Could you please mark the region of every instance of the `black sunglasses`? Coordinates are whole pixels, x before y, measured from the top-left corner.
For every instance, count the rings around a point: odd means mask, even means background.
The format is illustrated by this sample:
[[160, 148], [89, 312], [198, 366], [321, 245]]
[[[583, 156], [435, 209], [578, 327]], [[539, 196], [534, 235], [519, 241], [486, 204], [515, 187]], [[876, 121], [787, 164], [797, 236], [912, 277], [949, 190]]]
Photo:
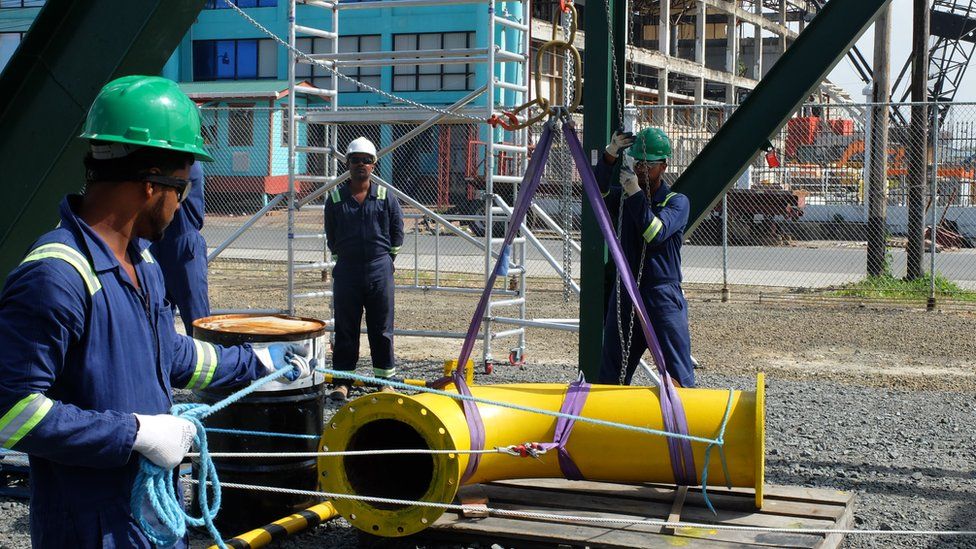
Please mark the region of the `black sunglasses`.
[[168, 176], [150, 174], [143, 176], [143, 179], [148, 182], [169, 187], [176, 189], [178, 200], [181, 203], [185, 201], [191, 189], [192, 185], [191, 180], [172, 177]]
[[375, 159], [371, 157], [347, 157], [347, 164], [364, 164], [369, 165], [375, 163]]

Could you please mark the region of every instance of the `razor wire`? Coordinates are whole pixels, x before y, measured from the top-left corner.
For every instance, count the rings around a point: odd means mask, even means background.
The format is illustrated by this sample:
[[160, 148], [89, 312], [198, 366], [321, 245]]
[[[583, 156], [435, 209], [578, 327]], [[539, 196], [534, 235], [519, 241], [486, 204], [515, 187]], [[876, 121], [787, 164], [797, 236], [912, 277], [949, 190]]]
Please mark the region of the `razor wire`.
[[[657, 519], [627, 518], [521, 511], [469, 505], [370, 496], [236, 483], [221, 483], [226, 488], [348, 500], [387, 505], [410, 506], [440, 509], [465, 513], [488, 513], [496, 516], [542, 520], [602, 524], [618, 524], [630, 526], [645, 525], [672, 529], [689, 528], [746, 532], [823, 535], [936, 536], [976, 536], [976, 530], [888, 530], [764, 527], [661, 520]], [[200, 483], [195, 479], [187, 479], [192, 483]]]

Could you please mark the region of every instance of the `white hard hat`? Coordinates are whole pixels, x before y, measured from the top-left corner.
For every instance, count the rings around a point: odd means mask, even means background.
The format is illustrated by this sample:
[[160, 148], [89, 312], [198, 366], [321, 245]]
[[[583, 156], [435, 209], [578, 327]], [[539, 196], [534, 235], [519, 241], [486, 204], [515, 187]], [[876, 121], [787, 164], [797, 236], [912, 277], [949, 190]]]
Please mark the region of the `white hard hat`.
[[355, 153], [368, 154], [375, 160], [377, 157], [377, 152], [374, 144], [368, 139], [364, 137], [358, 137], [349, 144], [346, 151], [346, 157], [347, 157]]

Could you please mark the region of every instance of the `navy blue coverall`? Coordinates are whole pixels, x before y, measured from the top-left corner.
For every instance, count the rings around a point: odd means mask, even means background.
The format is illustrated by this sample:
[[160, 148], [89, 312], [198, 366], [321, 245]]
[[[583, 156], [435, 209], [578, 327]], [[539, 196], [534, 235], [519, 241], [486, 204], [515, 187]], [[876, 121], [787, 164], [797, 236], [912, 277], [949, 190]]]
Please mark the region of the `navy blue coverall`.
[[334, 188], [325, 204], [325, 229], [328, 246], [336, 262], [333, 272], [333, 289], [335, 328], [335, 342], [333, 354], [333, 365], [336, 370], [353, 371], [359, 358], [360, 327], [365, 309], [367, 333], [375, 377], [388, 378], [395, 374], [393, 339], [394, 319], [394, 295], [393, 262], [403, 242], [403, 224], [402, 211], [396, 197], [388, 194], [385, 187], [372, 183], [362, 204], [353, 198], [347, 184]]
[[129, 503], [139, 457], [132, 449], [137, 429], [134, 413], [151, 415], [169, 413], [172, 388], [228, 387], [244, 384], [267, 372], [249, 346], [221, 347], [176, 334], [171, 307], [166, 303], [162, 272], [142, 241], [132, 243], [128, 251], [142, 288], [137, 290], [107, 244], [74, 212], [82, 197], [69, 195], [60, 205], [60, 227], [42, 236], [7, 279], [0, 302], [0, 447], [29, 453], [31, 466], [31, 533], [33, 548], [152, 547], [131, 516]]
[[192, 181], [190, 193], [177, 211], [171, 223], [167, 228], [162, 239], [152, 244], [150, 250], [163, 271], [166, 288], [167, 300], [178, 310], [188, 335], [193, 335], [192, 322], [197, 319], [210, 316], [207, 275], [208, 271], [206, 242], [200, 233], [204, 222], [204, 176], [201, 162], [193, 162], [188, 178]]
[[[625, 198], [621, 206], [622, 187], [610, 184], [614, 168], [601, 156], [594, 172], [614, 221], [618, 218], [619, 207], [623, 208], [619, 231], [621, 248], [636, 279], [642, 251], [646, 247], [642, 277], [638, 282], [639, 291], [660, 344], [668, 372], [682, 387], [694, 387], [696, 383], [692, 359], [687, 304], [681, 289], [681, 250], [683, 234], [689, 215], [690, 203], [685, 195], [671, 192], [664, 182], [650, 199], [643, 192]], [[610, 295], [604, 330], [604, 337], [599, 384], [619, 384], [622, 353], [617, 317], [617, 286]], [[639, 361], [647, 346], [639, 321], [634, 318], [625, 382], [629, 384]], [[633, 305], [626, 291], [621, 291], [620, 304], [625, 337]]]

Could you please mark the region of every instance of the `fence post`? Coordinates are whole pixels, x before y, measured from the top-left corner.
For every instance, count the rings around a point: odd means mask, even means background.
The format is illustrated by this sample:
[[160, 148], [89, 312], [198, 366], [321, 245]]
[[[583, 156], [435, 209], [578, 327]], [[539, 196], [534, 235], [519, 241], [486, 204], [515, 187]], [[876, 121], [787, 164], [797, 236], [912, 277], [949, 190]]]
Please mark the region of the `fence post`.
[[723, 284], [721, 295], [721, 301], [724, 303], [729, 301], [728, 274], [728, 210], [727, 193], [723, 193], [722, 202], [722, 262]]
[[933, 148], [933, 163], [930, 193], [930, 206], [931, 210], [930, 219], [930, 285], [927, 303], [927, 311], [932, 311], [936, 308], [935, 285], [935, 257], [937, 249], [938, 183], [939, 151], [939, 129], [940, 125], [938, 103], [930, 104], [932, 120]]

